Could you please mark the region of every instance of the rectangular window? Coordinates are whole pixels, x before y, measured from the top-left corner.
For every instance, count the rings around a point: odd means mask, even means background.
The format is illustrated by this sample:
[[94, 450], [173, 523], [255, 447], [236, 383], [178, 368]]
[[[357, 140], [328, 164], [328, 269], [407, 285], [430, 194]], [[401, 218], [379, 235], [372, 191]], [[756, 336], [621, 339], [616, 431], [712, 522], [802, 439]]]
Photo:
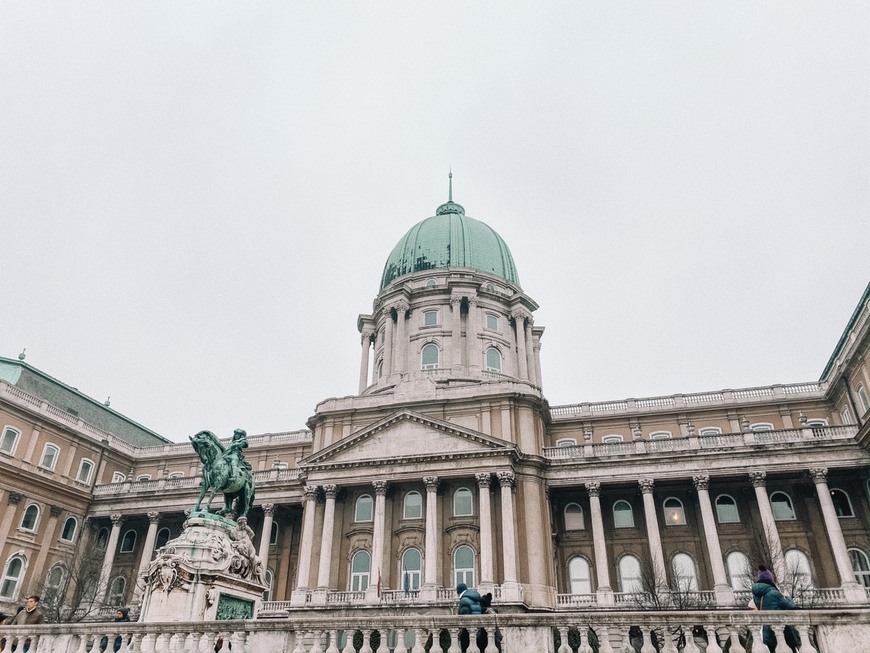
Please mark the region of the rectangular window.
[[438, 311], [434, 310], [428, 310], [423, 312], [423, 326], [436, 326], [438, 323]]
[[93, 462], [87, 459], [82, 459], [76, 479], [79, 483], [89, 483], [94, 466]]
[[17, 430], [7, 426], [3, 433], [2, 440], [0, 440], [0, 452], [7, 453], [5, 454], [13, 455], [17, 444], [18, 438], [20, 434]]
[[497, 315], [491, 314], [486, 314], [486, 329], [494, 331], [499, 331], [499, 319]]
[[45, 469], [51, 470], [53, 471], [56, 463], [59, 450], [55, 445], [49, 444], [45, 445], [39, 466]]

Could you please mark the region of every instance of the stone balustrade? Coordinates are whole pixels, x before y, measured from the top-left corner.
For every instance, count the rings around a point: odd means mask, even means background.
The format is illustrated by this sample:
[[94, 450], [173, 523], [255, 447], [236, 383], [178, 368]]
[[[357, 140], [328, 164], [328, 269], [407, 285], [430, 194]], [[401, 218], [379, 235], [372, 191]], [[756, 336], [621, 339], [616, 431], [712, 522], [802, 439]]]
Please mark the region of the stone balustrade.
[[[199, 488], [202, 477], [198, 475], [189, 477], [156, 479], [157, 480], [129, 481], [97, 485], [93, 490], [94, 497], [108, 497], [118, 495], [128, 496], [138, 494], [146, 494], [176, 489], [186, 489], [191, 490]], [[300, 470], [295, 468], [289, 469], [273, 469], [254, 472], [254, 480], [257, 488], [267, 487], [272, 483], [298, 480]]]
[[525, 613], [519, 614], [395, 616], [384, 615], [277, 619], [175, 623], [96, 623], [3, 627], [0, 631], [0, 651], [22, 650], [27, 639], [30, 653], [98, 653], [105, 637], [110, 651], [120, 637], [120, 653], [285, 653], [424, 653], [431, 634], [430, 653], [456, 653], [462, 628], [474, 633], [481, 627], [490, 635], [484, 652], [479, 650], [472, 635], [468, 653], [496, 653], [494, 633], [498, 630], [503, 653], [567, 653], [575, 651], [606, 653], [621, 653], [626, 650], [657, 651], [695, 653], [721, 653], [726, 646], [734, 653], [760, 653], [768, 648], [746, 638], [758, 635], [762, 625], [770, 625], [781, 639], [786, 624], [794, 626], [802, 638], [801, 653], [834, 653], [863, 650], [870, 639], [870, 610], [804, 610], [792, 612], [763, 612], [746, 610], [625, 612], [617, 609], [606, 612]]

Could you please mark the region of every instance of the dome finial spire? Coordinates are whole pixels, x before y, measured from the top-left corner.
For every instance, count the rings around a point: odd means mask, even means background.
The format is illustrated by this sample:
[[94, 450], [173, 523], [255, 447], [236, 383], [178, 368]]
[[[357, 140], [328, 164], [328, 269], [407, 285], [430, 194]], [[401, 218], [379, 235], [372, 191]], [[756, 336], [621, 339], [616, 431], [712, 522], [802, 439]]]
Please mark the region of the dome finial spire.
[[451, 167], [450, 165], [448, 179], [449, 177], [449, 188], [448, 201], [452, 203], [452, 165]]

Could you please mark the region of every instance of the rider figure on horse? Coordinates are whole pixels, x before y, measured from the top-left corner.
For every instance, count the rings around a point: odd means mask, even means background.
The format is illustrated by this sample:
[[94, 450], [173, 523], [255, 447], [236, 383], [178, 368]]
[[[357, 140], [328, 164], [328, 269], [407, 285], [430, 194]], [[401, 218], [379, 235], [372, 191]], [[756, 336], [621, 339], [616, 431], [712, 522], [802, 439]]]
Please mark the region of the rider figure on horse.
[[239, 478], [242, 468], [252, 472], [252, 467], [248, 461], [244, 459], [242, 450], [249, 446], [246, 431], [242, 429], [235, 429], [231, 443], [224, 453], [224, 458], [230, 462], [232, 470], [232, 479]]

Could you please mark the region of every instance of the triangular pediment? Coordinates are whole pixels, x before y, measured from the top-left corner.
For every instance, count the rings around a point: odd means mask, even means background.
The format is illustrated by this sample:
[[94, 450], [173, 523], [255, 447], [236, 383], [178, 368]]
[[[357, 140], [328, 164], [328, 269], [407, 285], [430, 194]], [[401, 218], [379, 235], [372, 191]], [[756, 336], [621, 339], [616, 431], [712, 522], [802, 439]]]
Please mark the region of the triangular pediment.
[[369, 462], [402, 461], [429, 459], [461, 458], [515, 452], [514, 445], [484, 434], [477, 431], [408, 411], [402, 411], [368, 426], [301, 461], [305, 467], [357, 465]]

